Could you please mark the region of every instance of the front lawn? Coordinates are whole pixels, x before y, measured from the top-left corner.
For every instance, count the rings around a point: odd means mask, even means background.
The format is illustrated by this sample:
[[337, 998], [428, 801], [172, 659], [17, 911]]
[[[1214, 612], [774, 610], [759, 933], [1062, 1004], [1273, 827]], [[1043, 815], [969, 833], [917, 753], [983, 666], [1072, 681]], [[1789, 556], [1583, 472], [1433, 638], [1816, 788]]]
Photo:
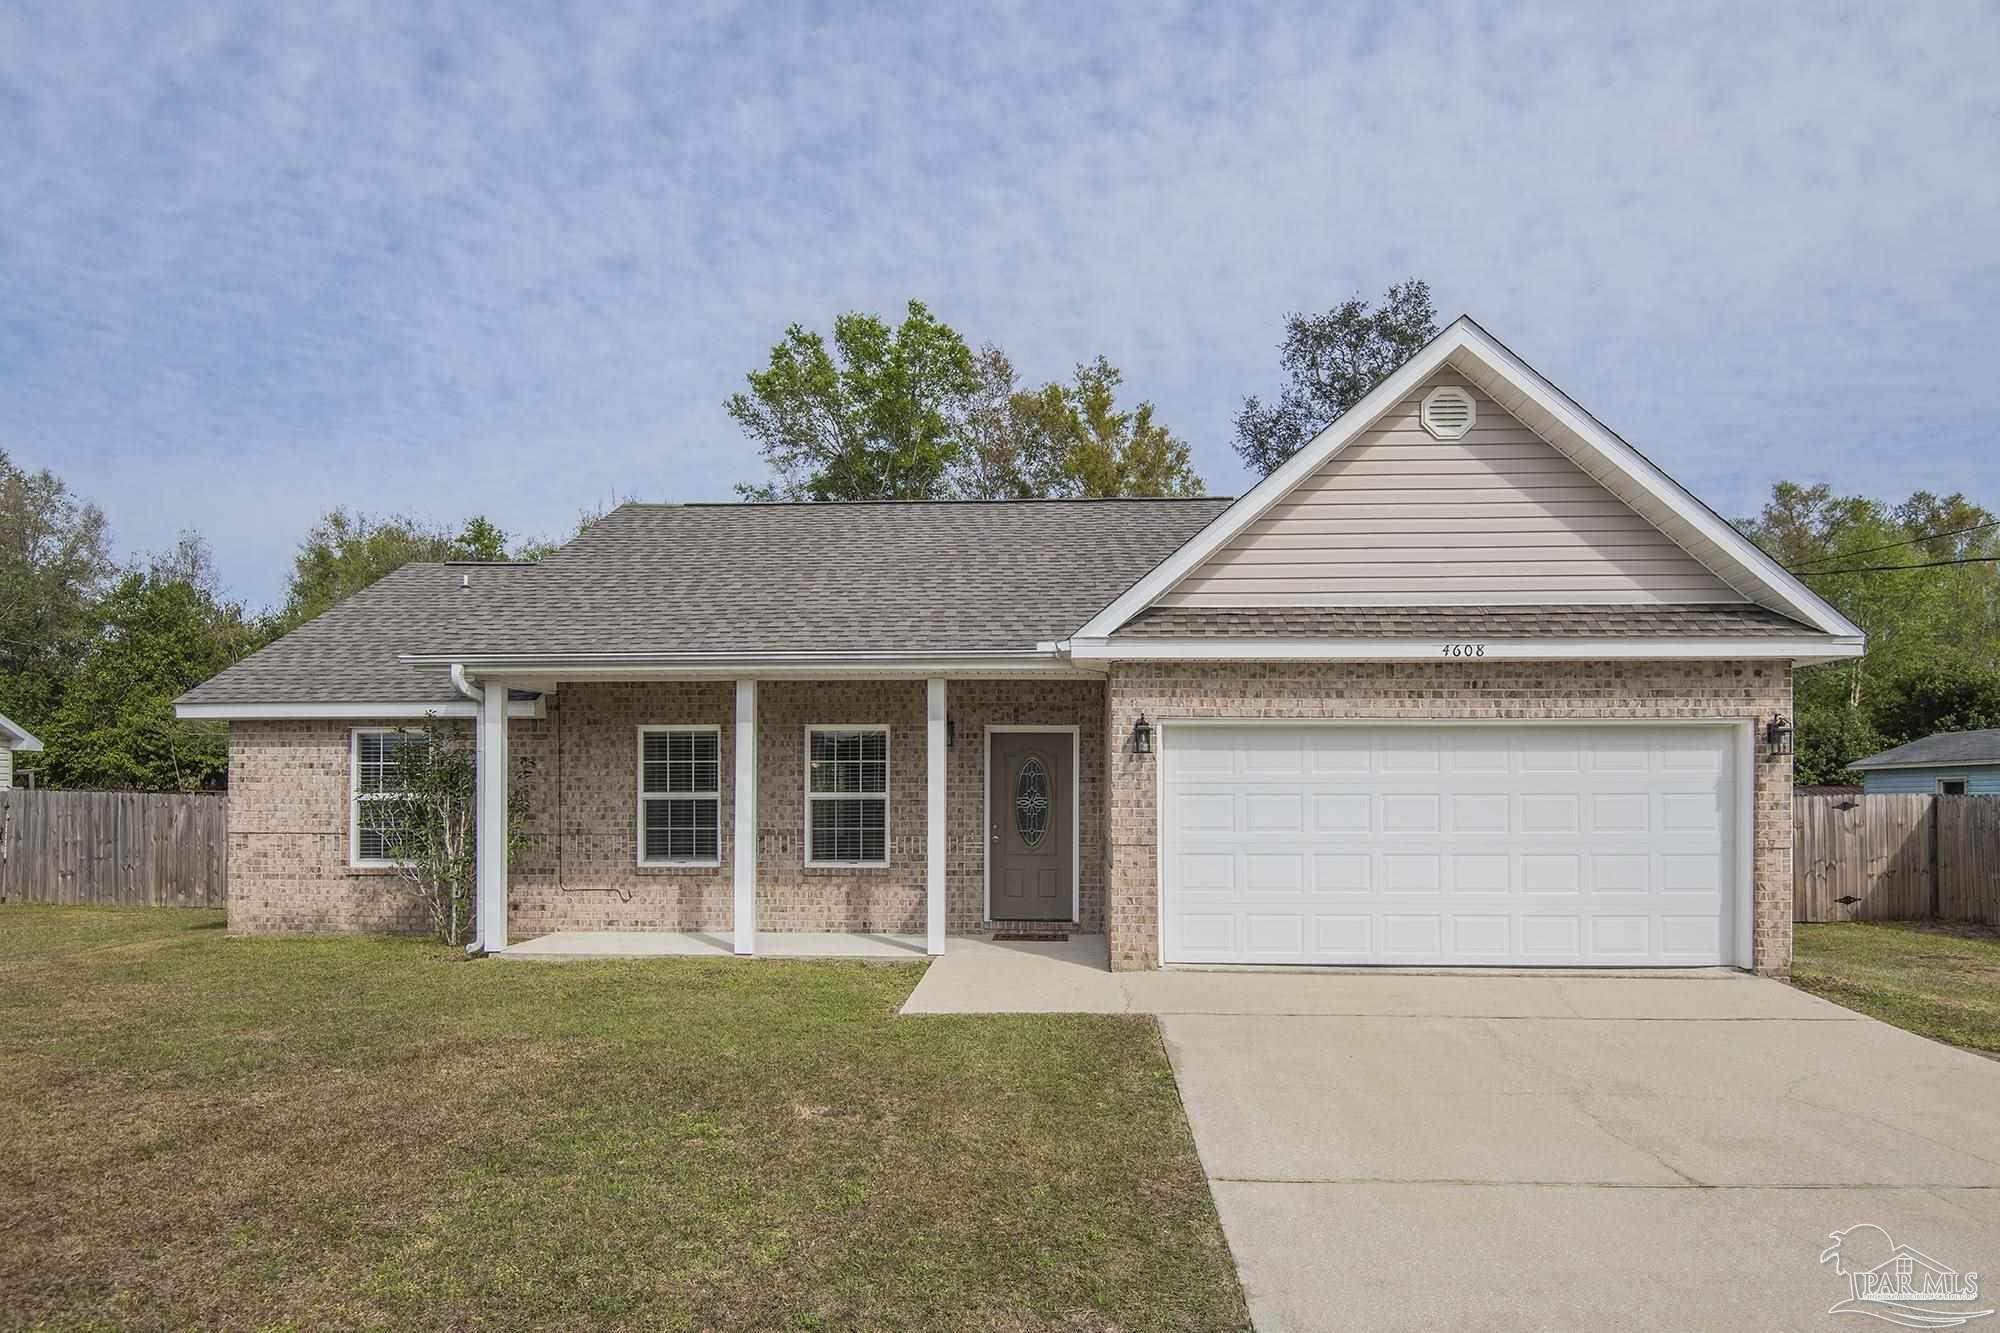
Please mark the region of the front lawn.
[[1837, 1003], [1937, 1040], [1981, 1051], [2000, 1054], [2000, 932], [1991, 927], [1914, 923], [1803, 924], [1796, 926], [1792, 978], [1796, 985]]
[[63, 1328], [503, 1328], [1128, 1330], [1247, 1328], [1241, 1295], [1152, 1021], [1126, 1017], [894, 1018], [923, 966], [694, 959], [557, 964], [475, 961], [414, 941], [229, 939], [218, 913], [3, 906], [0, 922], [0, 1326]]

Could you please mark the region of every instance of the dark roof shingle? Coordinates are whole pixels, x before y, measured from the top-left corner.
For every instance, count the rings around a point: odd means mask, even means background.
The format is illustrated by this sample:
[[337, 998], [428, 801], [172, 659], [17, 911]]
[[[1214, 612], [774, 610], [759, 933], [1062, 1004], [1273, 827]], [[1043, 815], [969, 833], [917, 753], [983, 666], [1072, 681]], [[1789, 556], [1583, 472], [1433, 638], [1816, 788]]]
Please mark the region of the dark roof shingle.
[[1721, 604], [1440, 607], [1214, 609], [1175, 607], [1151, 607], [1119, 630], [1116, 637], [1221, 638], [1459, 638], [1638, 637], [1667, 636], [1722, 638], [1821, 634], [1772, 610], [1750, 603]]
[[1882, 768], [1946, 765], [2000, 764], [2000, 729], [1979, 729], [1935, 734], [1853, 762], [1849, 767], [1859, 770]]

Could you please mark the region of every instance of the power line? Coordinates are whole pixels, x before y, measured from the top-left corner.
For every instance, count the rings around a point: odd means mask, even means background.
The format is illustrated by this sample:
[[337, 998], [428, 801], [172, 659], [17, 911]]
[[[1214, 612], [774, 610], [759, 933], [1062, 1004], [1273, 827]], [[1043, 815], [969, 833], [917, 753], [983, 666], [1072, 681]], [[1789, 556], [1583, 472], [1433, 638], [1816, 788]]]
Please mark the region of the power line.
[[[1994, 520], [1959, 529], [1921, 535], [1888, 544], [1840, 553], [1803, 562], [1807, 567], [1849, 559], [1927, 541], [1966, 534], [2000, 526], [2000, 520]], [[1793, 569], [1793, 573], [1802, 573], [1803, 569]]]
[[1802, 577], [1820, 577], [1837, 575], [1926, 569], [1984, 563], [2000, 563], [2000, 556], [1980, 556], [1911, 564], [1851, 567], [1831, 570], [1807, 571], [1791, 571]]

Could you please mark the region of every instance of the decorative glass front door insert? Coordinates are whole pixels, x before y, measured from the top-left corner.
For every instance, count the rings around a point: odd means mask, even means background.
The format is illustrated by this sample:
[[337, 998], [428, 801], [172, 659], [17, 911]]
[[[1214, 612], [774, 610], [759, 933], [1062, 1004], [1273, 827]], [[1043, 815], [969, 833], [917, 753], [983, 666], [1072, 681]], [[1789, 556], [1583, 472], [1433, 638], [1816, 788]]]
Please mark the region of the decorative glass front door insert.
[[1022, 767], [1018, 780], [1015, 805], [1017, 831], [1024, 846], [1034, 848], [1039, 846], [1047, 834], [1051, 805], [1049, 773], [1040, 757], [1030, 757]]

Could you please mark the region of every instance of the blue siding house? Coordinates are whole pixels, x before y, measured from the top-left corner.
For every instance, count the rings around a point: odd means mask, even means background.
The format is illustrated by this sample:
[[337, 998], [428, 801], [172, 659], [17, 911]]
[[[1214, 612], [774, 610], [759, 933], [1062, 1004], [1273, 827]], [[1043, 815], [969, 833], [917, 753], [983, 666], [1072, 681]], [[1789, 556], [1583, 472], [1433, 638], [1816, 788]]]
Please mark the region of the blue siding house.
[[1893, 794], [2000, 795], [2000, 728], [1936, 734], [1855, 762], [1849, 766], [1862, 773], [1864, 794]]

